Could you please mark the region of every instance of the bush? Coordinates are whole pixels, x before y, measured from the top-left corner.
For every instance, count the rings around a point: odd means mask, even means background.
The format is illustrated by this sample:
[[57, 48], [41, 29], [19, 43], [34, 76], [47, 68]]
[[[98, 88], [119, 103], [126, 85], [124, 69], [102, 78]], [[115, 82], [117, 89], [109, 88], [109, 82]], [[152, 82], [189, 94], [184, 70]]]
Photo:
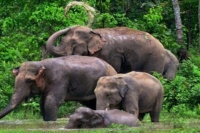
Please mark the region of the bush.
[[173, 112], [177, 112], [182, 113], [189, 109], [192, 110], [196, 110], [197, 112], [200, 110], [198, 110], [200, 102], [199, 100], [200, 98], [200, 71], [196, 65], [190, 60], [187, 60], [180, 64], [180, 67], [174, 80], [167, 80], [162, 77], [161, 75], [157, 74], [154, 75], [159, 78], [162, 83], [164, 87], [165, 94], [164, 95], [164, 99], [163, 108], [169, 111]]

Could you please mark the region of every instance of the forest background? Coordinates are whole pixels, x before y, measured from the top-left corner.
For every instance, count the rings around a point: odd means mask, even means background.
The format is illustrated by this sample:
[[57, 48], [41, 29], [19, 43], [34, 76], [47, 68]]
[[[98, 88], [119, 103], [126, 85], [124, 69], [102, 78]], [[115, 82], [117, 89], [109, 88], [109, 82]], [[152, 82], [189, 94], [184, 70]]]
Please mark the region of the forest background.
[[[155, 73], [155, 76], [159, 78], [164, 85], [165, 93], [163, 107], [163, 111], [175, 113], [178, 115], [191, 116], [200, 116], [200, 70], [199, 23], [198, 6], [200, 1], [196, 0], [179, 0], [177, 5], [177, 0], [81, 0], [96, 9], [96, 13], [94, 21], [91, 26], [93, 28], [100, 28], [109, 27], [124, 26], [148, 32], [161, 41], [165, 48], [170, 50], [178, 57], [177, 53], [181, 49], [186, 48], [190, 58], [181, 62], [175, 79], [171, 80], [163, 79], [160, 75]], [[64, 14], [64, 10], [67, 4], [73, 0], [19, 0], [0, 0], [0, 61], [0, 109], [3, 109], [8, 104], [13, 92], [14, 84], [14, 78], [12, 74], [12, 69], [18, 66], [23, 62], [27, 61], [42, 60], [42, 49], [50, 35], [59, 30], [74, 25], [87, 25], [88, 21], [87, 11], [81, 6], [75, 6], [70, 8], [67, 17]], [[40, 117], [39, 101], [39, 97], [33, 97], [28, 103], [24, 103], [10, 115], [11, 118], [16, 116], [19, 112], [23, 112], [22, 118], [30, 118], [30, 112], [33, 117]], [[59, 117], [67, 116], [79, 105], [74, 102], [66, 102], [59, 110]], [[175, 6], [180, 7], [180, 11], [181, 27], [177, 27], [177, 21], [176, 17]], [[178, 31], [182, 31], [181, 38], [178, 38]]]

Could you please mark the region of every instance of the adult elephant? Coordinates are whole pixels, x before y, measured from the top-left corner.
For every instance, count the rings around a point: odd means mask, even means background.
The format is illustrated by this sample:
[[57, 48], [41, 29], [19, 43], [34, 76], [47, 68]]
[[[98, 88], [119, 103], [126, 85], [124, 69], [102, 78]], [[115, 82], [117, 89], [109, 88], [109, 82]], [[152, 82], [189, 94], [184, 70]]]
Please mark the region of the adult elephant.
[[159, 120], [159, 116], [162, 106], [164, 92], [163, 87], [161, 83], [158, 79], [151, 75], [147, 73], [141, 72], [133, 72], [135, 71], [124, 74], [119, 74], [112, 76], [104, 76], [99, 79], [97, 83], [97, 87], [95, 89], [95, 93], [97, 100], [97, 109], [99, 110], [110, 109], [118, 108], [135, 115], [135, 116], [139, 118], [141, 121], [146, 113], [150, 113], [151, 121], [154, 122], [158, 122]]
[[57, 114], [59, 106], [65, 101], [79, 101], [84, 104], [91, 108], [95, 108], [96, 101], [94, 91], [97, 81], [100, 77], [108, 75], [115, 75], [117, 71], [107, 63], [99, 58], [93, 57], [82, 56], [74, 55], [75, 56], [70, 56], [55, 58], [47, 59], [40, 61], [32, 61], [23, 63], [20, 67], [14, 69], [12, 73], [16, 76], [15, 79], [15, 83], [14, 92], [12, 96], [11, 100], [7, 107], [0, 112], [0, 118], [4, 117], [13, 110], [28, 97], [38, 94], [41, 95], [40, 106], [44, 121], [55, 121], [57, 118]]
[[165, 58], [165, 62], [163, 74], [163, 77], [167, 79], [174, 79], [176, 74], [176, 72], [179, 66], [179, 61], [174, 54], [170, 51], [166, 49], [165, 48], [166, 53]]
[[[162, 44], [158, 40], [148, 33], [146, 32], [135, 30], [129, 28], [123, 27], [110, 28], [94, 29], [94, 30], [90, 28], [82, 26], [73, 26], [75, 27], [70, 27], [63, 30], [58, 31], [51, 35], [48, 40], [46, 46], [47, 52], [55, 56], [76, 55], [81, 55], [94, 56], [100, 58], [104, 60], [113, 66], [117, 72], [124, 73], [132, 71], [132, 70], [137, 71], [142, 71], [150, 73], [153, 71], [156, 71], [162, 74], [163, 70], [164, 70], [165, 50]], [[62, 38], [58, 45], [55, 44], [56, 40], [62, 36]]]

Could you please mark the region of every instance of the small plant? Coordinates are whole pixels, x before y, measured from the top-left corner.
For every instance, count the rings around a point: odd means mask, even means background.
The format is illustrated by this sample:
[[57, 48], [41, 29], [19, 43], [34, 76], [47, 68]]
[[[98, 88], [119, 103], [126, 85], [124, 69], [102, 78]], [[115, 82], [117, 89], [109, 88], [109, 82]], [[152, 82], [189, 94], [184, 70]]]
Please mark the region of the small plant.
[[81, 106], [82, 106], [80, 103], [71, 101], [69, 101], [64, 103], [60, 106], [59, 111], [58, 117], [60, 118], [65, 117], [69, 117], [75, 110], [76, 109]]

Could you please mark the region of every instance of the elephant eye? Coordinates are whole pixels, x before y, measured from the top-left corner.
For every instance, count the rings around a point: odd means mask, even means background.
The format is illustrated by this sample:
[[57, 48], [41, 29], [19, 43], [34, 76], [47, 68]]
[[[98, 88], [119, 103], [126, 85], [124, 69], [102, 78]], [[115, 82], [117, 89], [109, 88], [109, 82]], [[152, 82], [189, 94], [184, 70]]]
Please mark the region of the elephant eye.
[[109, 93], [107, 93], [107, 97], [110, 97], [112, 95]]
[[71, 43], [71, 47], [72, 47], [77, 43], [73, 42]]
[[31, 84], [35, 81], [31, 79], [26, 79], [26, 83]]
[[76, 45], [77, 41], [76, 43], [76, 40], [71, 40], [71, 46]]

